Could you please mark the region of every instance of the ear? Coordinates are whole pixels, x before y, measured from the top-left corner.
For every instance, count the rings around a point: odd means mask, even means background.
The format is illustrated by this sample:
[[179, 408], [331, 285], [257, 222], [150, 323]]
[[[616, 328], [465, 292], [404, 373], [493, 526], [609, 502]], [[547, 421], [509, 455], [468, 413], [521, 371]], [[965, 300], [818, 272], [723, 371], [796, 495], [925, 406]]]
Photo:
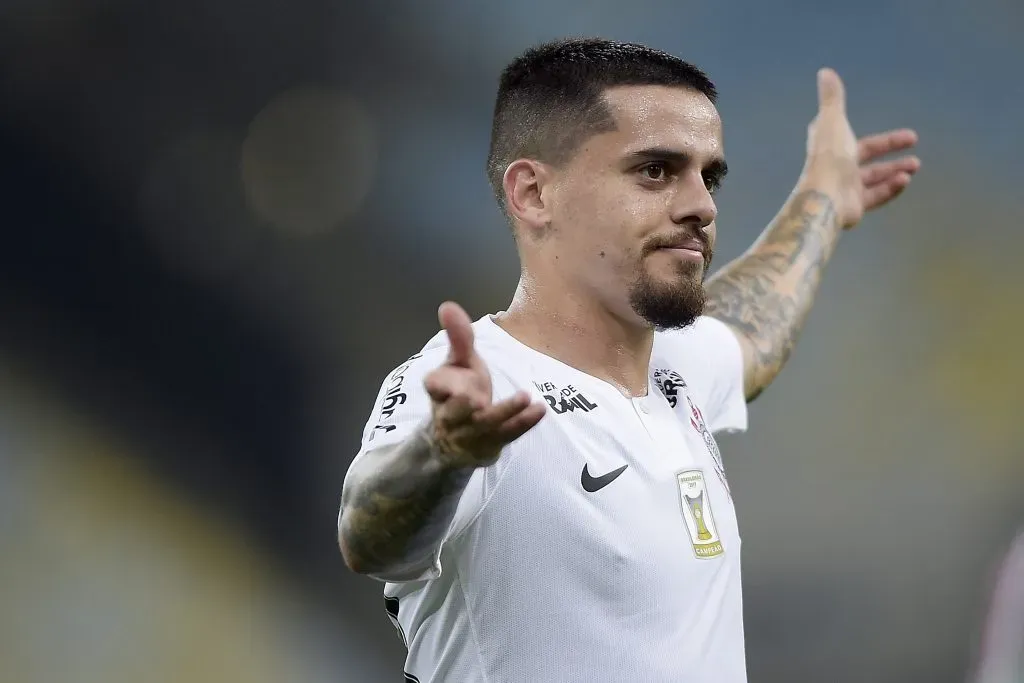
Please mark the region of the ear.
[[529, 229], [541, 228], [550, 222], [550, 207], [545, 204], [545, 190], [551, 179], [550, 169], [544, 164], [535, 160], [519, 159], [510, 164], [506, 169], [503, 178], [503, 184], [507, 212], [515, 220], [520, 222]]

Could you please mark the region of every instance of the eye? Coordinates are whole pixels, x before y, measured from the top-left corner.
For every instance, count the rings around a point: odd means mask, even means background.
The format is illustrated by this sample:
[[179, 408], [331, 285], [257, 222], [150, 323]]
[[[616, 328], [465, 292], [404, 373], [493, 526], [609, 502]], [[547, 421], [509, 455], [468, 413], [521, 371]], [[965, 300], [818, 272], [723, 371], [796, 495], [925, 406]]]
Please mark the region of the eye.
[[705, 186], [709, 193], [713, 194], [720, 189], [722, 183], [720, 177], [713, 175], [705, 175], [704, 180]]
[[661, 182], [667, 179], [668, 175], [668, 168], [666, 164], [662, 162], [651, 162], [641, 167], [640, 172], [645, 179], [658, 182]]

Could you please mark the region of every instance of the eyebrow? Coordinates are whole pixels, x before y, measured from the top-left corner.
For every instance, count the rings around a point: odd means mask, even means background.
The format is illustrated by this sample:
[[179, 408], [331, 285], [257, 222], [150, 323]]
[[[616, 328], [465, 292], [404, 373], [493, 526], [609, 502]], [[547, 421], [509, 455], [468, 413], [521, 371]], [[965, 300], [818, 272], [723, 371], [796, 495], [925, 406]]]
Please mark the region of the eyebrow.
[[[684, 166], [692, 162], [692, 155], [673, 149], [656, 147], [643, 149], [630, 153], [626, 157], [627, 161], [634, 163], [640, 163], [646, 161], [666, 161], [680, 166]], [[728, 174], [728, 165], [723, 158], [715, 158], [705, 166], [704, 172], [720, 181]]]

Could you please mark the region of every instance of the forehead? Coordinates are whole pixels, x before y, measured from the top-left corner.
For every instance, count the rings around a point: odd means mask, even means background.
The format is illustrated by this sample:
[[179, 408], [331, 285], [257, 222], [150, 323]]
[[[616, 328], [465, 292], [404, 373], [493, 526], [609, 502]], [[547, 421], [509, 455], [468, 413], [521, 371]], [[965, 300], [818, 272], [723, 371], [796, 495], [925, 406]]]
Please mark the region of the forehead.
[[658, 148], [675, 149], [699, 156], [718, 157], [724, 155], [722, 125], [717, 109], [704, 94], [694, 89], [659, 86], [625, 86], [607, 89], [605, 97], [616, 123], [615, 131], [606, 135], [606, 141], [626, 153], [646, 148]]

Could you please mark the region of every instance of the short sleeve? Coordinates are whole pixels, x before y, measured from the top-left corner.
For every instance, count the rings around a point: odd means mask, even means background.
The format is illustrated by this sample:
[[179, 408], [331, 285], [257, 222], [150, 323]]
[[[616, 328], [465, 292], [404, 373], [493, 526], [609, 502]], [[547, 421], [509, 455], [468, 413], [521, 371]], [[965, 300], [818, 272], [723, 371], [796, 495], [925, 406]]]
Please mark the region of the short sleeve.
[[698, 402], [710, 429], [713, 433], [746, 431], [748, 422], [747, 407], [744, 390], [744, 373], [742, 349], [736, 335], [728, 326], [714, 318], [702, 316], [692, 325], [682, 330], [673, 330], [656, 333], [654, 348], [654, 362], [666, 364], [681, 374]]
[[392, 445], [403, 441], [430, 417], [430, 401], [423, 385], [426, 376], [443, 362], [444, 355], [436, 350], [417, 353], [391, 371], [384, 380], [380, 388], [371, 413], [364, 427], [359, 456], [367, 451]]
[[[444, 362], [448, 348], [439, 349], [435, 347], [414, 355], [389, 373], [383, 382], [372, 410], [363, 430], [361, 446], [348, 471], [361, 459], [374, 457], [374, 451], [403, 442], [430, 419], [431, 403], [424, 387], [424, 377]], [[439, 577], [442, 571], [442, 555], [449, 540], [458, 535], [479, 515], [496, 481], [501, 460], [493, 466], [479, 469], [474, 472], [461, 497], [453, 522], [428, 562], [403, 575], [370, 575], [375, 579], [395, 583], [423, 581]], [[502, 376], [492, 374], [494, 400], [500, 400], [515, 391]]]

